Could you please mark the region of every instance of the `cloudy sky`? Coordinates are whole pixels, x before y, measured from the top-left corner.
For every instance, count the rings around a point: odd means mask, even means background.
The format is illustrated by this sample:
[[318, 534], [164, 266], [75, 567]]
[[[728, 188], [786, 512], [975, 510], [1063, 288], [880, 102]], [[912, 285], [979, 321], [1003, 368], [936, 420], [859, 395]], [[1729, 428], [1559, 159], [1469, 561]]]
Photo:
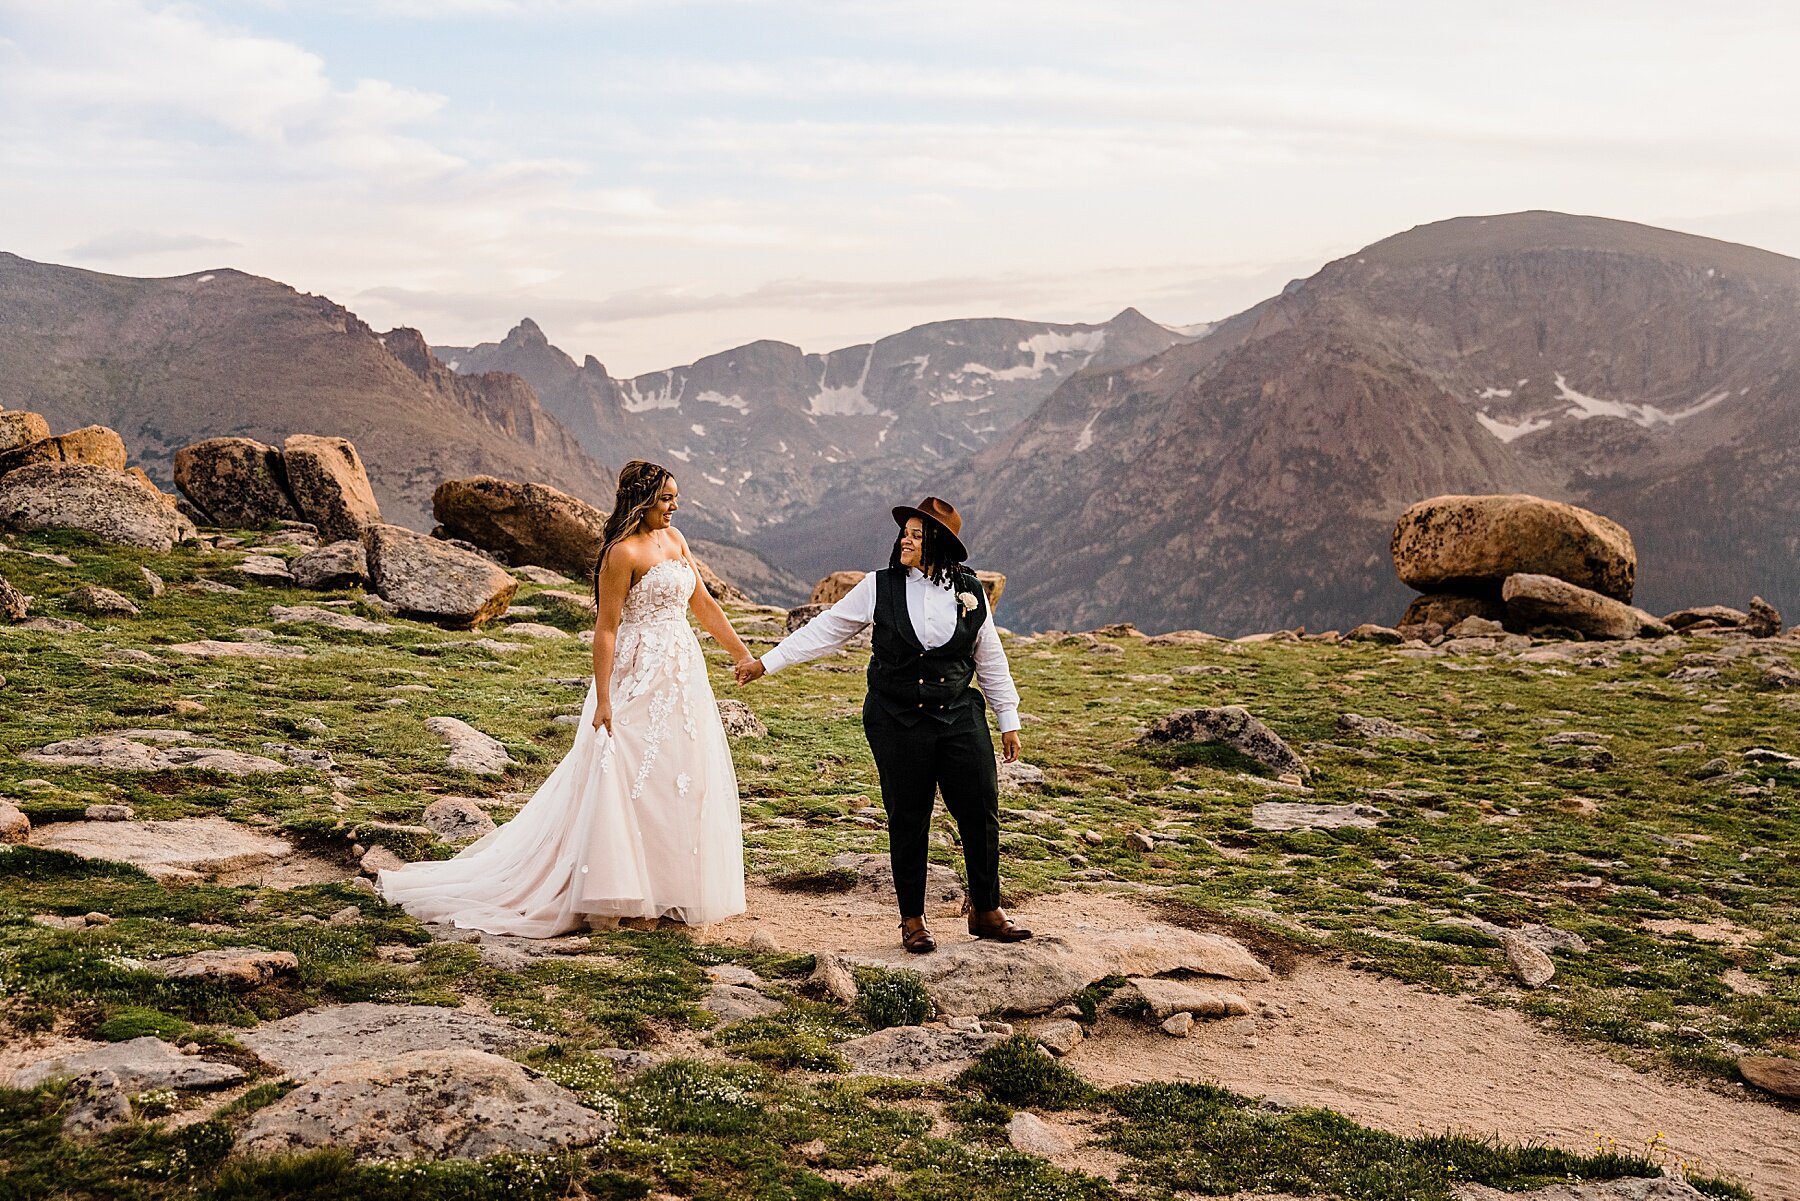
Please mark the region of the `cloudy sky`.
[[566, 350], [596, 356], [618, 375], [650, 371], [763, 336], [823, 351], [940, 318], [996, 315], [1097, 322], [1129, 304], [1170, 325], [1223, 317], [1355, 247], [1417, 224], [1461, 214], [1549, 208], [1643, 221], [1800, 254], [1800, 13], [1785, 3], [1595, 2], [1080, 0], [713, 0], [0, 0], [0, 250], [125, 275], [172, 275], [230, 265], [334, 297], [378, 327], [413, 324], [439, 345], [494, 339], [529, 314]]

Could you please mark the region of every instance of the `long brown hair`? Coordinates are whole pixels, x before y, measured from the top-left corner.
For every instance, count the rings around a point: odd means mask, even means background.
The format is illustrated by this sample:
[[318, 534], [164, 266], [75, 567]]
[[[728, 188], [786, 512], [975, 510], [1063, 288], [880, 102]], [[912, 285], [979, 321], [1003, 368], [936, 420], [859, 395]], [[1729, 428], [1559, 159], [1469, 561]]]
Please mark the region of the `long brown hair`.
[[673, 475], [666, 468], [646, 460], [631, 460], [621, 469], [613, 507], [604, 524], [602, 541], [593, 570], [593, 590], [596, 607], [599, 602], [599, 577], [605, 558], [614, 545], [640, 528], [664, 485]]

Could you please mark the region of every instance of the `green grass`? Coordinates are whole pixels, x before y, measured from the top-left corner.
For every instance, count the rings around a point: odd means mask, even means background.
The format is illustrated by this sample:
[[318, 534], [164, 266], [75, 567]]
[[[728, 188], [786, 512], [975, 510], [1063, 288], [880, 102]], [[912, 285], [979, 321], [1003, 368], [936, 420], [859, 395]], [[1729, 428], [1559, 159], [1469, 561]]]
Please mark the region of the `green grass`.
[[[1739, 1052], [1800, 1050], [1800, 878], [1791, 858], [1800, 772], [1762, 765], [1748, 775], [1699, 777], [1702, 763], [1760, 745], [1798, 753], [1794, 698], [1758, 690], [1753, 660], [1731, 660], [1718, 680], [1691, 689], [1664, 679], [1683, 655], [1718, 647], [1695, 637], [1659, 657], [1594, 667], [1513, 663], [1485, 657], [1413, 660], [1370, 645], [1298, 644], [1163, 650], [1119, 637], [1119, 655], [1011, 640], [1011, 662], [1026, 703], [1026, 754], [1046, 783], [1002, 798], [1007, 903], [1097, 880], [1121, 880], [1174, 921], [1231, 932], [1278, 969], [1323, 953], [1431, 987], [1526, 1011], [1639, 1067], [1727, 1082]], [[417, 1195], [642, 1195], [647, 1188], [708, 1196], [1112, 1196], [1111, 1188], [992, 1146], [993, 1122], [1016, 1104], [1068, 1104], [1113, 1123], [1108, 1137], [1142, 1161], [1124, 1187], [1145, 1196], [1239, 1185], [1230, 1153], [1193, 1143], [1196, 1129], [1216, 1129], [1220, 1148], [1255, 1148], [1290, 1175], [1240, 1185], [1376, 1197], [1404, 1183], [1428, 1197], [1454, 1172], [1524, 1180], [1551, 1159], [1432, 1141], [1395, 1142], [1331, 1116], [1279, 1113], [1201, 1093], [1151, 1094], [1204, 1122], [1160, 1121], [1125, 1093], [1083, 1093], [1016, 1049], [998, 1053], [942, 1101], [962, 1103], [968, 1137], [936, 1138], [900, 1088], [840, 1076], [834, 1041], [924, 1015], [916, 977], [862, 974], [865, 1002], [856, 1014], [793, 994], [811, 959], [698, 945], [676, 931], [595, 935], [590, 955], [541, 958], [518, 972], [483, 965], [474, 946], [432, 942], [417, 922], [346, 885], [165, 887], [134, 869], [24, 847], [0, 852], [0, 1033], [49, 1030], [116, 1040], [151, 1032], [232, 1051], [230, 1030], [325, 1002], [483, 1003], [561, 1049], [526, 1056], [596, 1104], [620, 1106], [621, 1136], [599, 1153], [481, 1171], [438, 1170]], [[240, 594], [193, 593], [182, 585], [206, 576], [235, 583], [234, 554], [184, 547], [164, 556], [58, 535], [14, 540], [18, 548], [68, 554], [77, 566], [0, 553], [0, 571], [54, 617], [66, 592], [96, 582], [139, 600], [138, 619], [91, 619], [89, 635], [4, 633], [0, 792], [40, 823], [75, 819], [92, 802], [131, 804], [140, 819], [215, 815], [267, 826], [352, 875], [350, 847], [379, 822], [411, 824], [437, 795], [495, 800], [497, 818], [550, 772], [572, 737], [554, 718], [578, 709], [589, 650], [573, 638], [502, 657], [469, 645], [476, 636], [403, 621], [389, 637], [271, 624], [269, 606], [337, 599], [378, 620], [356, 589], [323, 595], [245, 584]], [[885, 849], [885, 833], [850, 819], [879, 794], [859, 718], [861, 656], [796, 668], [737, 692], [721, 651], [707, 643], [715, 691], [750, 701], [772, 737], [735, 743], [750, 870], [796, 891], [836, 891], [851, 883], [832, 855]], [[73, 1155], [67, 1195], [159, 1197], [180, 1191], [154, 1175], [185, 1154], [201, 1196], [384, 1196], [406, 1184], [330, 1156], [201, 1170], [207, 1151], [149, 1126], [75, 1150], [54, 1138], [54, 1094], [8, 1094], [0, 1108], [1, 1197], [51, 1195], [50, 1157]], [[1251, 806], [1288, 795], [1239, 757], [1208, 748], [1136, 749], [1140, 730], [1181, 707], [1245, 704], [1308, 760], [1313, 801], [1375, 805], [1388, 815], [1376, 829], [1275, 833], [1252, 828]], [[267, 741], [329, 753], [337, 767], [240, 778], [188, 771], [137, 773], [31, 764], [16, 755], [49, 741], [142, 726], [180, 729], [258, 755]], [[782, 1014], [711, 1030], [704, 1039], [734, 1063], [615, 1081], [593, 1052], [707, 1028], [705, 967], [727, 961], [754, 967], [788, 1000]], [[295, 952], [298, 978], [247, 995], [148, 975], [133, 960], [241, 944]], [[1511, 985], [1497, 942], [1464, 922], [1543, 923], [1581, 937], [1586, 953], [1556, 952], [1553, 986], [1531, 993]], [[423, 719], [457, 715], [502, 740], [519, 766], [498, 780], [450, 772]], [[164, 647], [260, 626], [310, 657], [286, 662], [181, 659]], [[1434, 743], [1360, 743], [1334, 728], [1342, 712], [1385, 717], [1433, 734]], [[1610, 762], [1543, 740], [1557, 731], [1600, 732]], [[99, 910], [113, 922], [68, 932], [29, 919]], [[1651, 929], [1651, 920], [1729, 928], [1731, 942]], [[1106, 981], [1074, 998], [1090, 1022], [1120, 982]], [[430, 839], [385, 837], [409, 857], [451, 853]], [[1356, 1167], [1378, 1151], [1399, 1157], [1387, 1183]], [[169, 582], [165, 597], [147, 598], [140, 563]], [[671, 1118], [683, 1089], [718, 1097]], [[819, 1172], [892, 1172], [844, 1185]], [[363, 920], [331, 927], [322, 920], [353, 904]], [[1139, 829], [1158, 839], [1150, 854], [1126, 843]], [[955, 846], [933, 846], [935, 860], [959, 868]], [[1571, 1160], [1577, 1175], [1611, 1170], [1601, 1161]], [[213, 1121], [240, 1122], [256, 1100]], [[817, 1137], [823, 1158], [794, 1151]], [[376, 954], [410, 947], [412, 963]]]

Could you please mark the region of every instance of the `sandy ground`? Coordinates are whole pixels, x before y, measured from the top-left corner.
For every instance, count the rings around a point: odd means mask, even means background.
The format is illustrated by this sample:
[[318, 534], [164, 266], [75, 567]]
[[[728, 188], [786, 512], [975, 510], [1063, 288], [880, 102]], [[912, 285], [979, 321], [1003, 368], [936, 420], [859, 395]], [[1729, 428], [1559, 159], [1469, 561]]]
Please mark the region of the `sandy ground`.
[[[1199, 1024], [1186, 1040], [1115, 1018], [1106, 1018], [1066, 1061], [1095, 1084], [1114, 1085], [1159, 1080], [1206, 1080], [1285, 1103], [1326, 1106], [1369, 1125], [1403, 1134], [1452, 1130], [1590, 1151], [1605, 1138], [1637, 1150], [1660, 1132], [1665, 1159], [1740, 1180], [1762, 1201], [1800, 1201], [1800, 1113], [1765, 1100], [1670, 1081], [1622, 1066], [1596, 1050], [1552, 1034], [1513, 1010], [1494, 1010], [1321, 960], [1308, 960], [1268, 984], [1232, 986], [1253, 1000], [1266, 1000], [1291, 1016], [1274, 1019], [1246, 1017]], [[761, 929], [785, 949], [843, 951], [886, 948], [898, 937], [890, 900], [864, 893], [817, 896], [786, 894], [753, 885], [747, 915], [712, 927], [704, 936], [739, 944]], [[1066, 893], [1037, 899], [1013, 915], [1043, 934], [1072, 917], [1137, 924], [1156, 915], [1118, 895]], [[931, 918], [939, 943], [968, 937], [947, 909]]]

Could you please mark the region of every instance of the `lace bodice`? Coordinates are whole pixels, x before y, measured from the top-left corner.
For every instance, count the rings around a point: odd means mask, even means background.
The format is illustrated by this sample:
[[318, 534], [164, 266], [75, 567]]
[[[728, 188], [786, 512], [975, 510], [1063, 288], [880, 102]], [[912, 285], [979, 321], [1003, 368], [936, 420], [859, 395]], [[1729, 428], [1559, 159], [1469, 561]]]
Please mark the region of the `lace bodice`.
[[677, 557], [664, 560], [652, 566], [628, 592], [622, 609], [621, 626], [646, 624], [673, 620], [685, 622], [685, 612], [698, 580], [684, 558]]

